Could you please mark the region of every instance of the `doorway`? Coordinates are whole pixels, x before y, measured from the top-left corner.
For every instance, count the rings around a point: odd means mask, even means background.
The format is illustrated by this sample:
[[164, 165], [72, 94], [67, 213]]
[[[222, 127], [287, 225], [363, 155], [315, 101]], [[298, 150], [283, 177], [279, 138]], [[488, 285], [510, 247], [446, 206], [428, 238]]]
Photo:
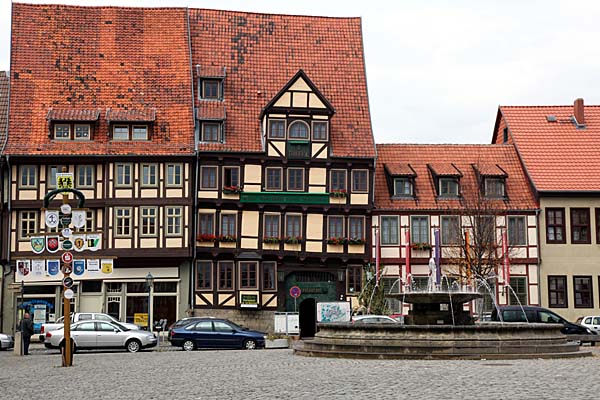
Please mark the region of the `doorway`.
[[300, 338], [314, 337], [316, 330], [316, 300], [313, 298], [307, 298], [300, 303], [299, 310]]

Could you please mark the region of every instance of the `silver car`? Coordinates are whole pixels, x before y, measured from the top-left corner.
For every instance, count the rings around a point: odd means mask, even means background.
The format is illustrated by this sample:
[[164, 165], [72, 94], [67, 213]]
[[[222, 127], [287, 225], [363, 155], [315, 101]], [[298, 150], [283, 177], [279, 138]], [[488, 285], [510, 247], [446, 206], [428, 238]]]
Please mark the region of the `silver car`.
[[[109, 349], [122, 348], [133, 353], [145, 348], [153, 347], [157, 345], [157, 338], [155, 334], [145, 331], [128, 329], [118, 323], [102, 321], [86, 320], [88, 321], [81, 321], [71, 324], [71, 337], [73, 342], [74, 350], [83, 349]], [[64, 348], [64, 329], [60, 328], [46, 333], [44, 345], [48, 348]]]
[[6, 350], [14, 347], [14, 340], [12, 336], [7, 334], [0, 333], [0, 350]]

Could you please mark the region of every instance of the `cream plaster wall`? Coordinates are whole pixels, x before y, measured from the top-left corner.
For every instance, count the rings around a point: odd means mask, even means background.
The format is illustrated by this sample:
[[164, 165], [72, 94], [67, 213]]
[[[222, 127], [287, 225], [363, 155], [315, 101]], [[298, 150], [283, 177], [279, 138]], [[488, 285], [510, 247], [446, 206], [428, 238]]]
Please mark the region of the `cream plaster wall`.
[[244, 167], [244, 184], [252, 183], [261, 185], [262, 181], [262, 174], [260, 165], [246, 164]]
[[369, 197], [368, 193], [352, 193], [351, 196], [350, 201], [351, 199], [351, 204], [358, 205], [367, 205], [368, 203]]
[[323, 214], [307, 214], [306, 233], [306, 238], [310, 239], [323, 240]]
[[250, 236], [257, 237], [259, 230], [259, 211], [243, 211], [242, 216], [242, 221], [241, 236]]
[[310, 93], [309, 96], [309, 107], [312, 108], [326, 108], [326, 106], [321, 101], [316, 94], [312, 93]]

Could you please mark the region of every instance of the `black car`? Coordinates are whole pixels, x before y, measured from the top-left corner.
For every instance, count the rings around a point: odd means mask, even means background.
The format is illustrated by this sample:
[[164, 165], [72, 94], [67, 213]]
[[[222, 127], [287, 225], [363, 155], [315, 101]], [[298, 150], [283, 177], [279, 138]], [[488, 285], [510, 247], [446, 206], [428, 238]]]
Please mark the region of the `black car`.
[[171, 345], [181, 347], [185, 350], [189, 351], [200, 348], [226, 348], [249, 349], [264, 348], [265, 344], [265, 333], [251, 330], [239, 326], [229, 320], [216, 318], [198, 318], [191, 322], [176, 328], [172, 328], [169, 333]]
[[492, 310], [491, 319], [493, 321], [528, 323], [546, 323], [563, 324], [561, 331], [564, 334], [569, 334], [584, 335], [591, 334], [595, 335], [596, 333], [588, 328], [568, 321], [552, 311], [541, 307], [533, 306], [499, 306], [498, 308], [501, 315], [498, 314], [498, 310]]

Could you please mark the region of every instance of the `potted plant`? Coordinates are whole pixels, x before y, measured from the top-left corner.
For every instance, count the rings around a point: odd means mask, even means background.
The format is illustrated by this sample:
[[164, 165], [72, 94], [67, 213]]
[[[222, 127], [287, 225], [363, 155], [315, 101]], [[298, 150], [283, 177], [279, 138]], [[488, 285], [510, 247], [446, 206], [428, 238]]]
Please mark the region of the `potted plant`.
[[219, 241], [222, 242], [231, 243], [236, 242], [237, 239], [236, 236], [230, 235], [222, 235], [219, 237]]
[[242, 187], [238, 185], [234, 185], [232, 186], [224, 186], [223, 189], [223, 193], [228, 194], [238, 194], [242, 192]]
[[204, 242], [213, 242], [213, 243], [217, 241], [217, 239], [216, 235], [212, 234], [198, 234], [197, 237], [197, 241]]
[[265, 344], [265, 348], [269, 349], [269, 348], [273, 349], [274, 348], [288, 348], [289, 346], [289, 340], [287, 336], [283, 334], [275, 333], [269, 333], [266, 338]]
[[300, 244], [302, 240], [302, 237], [300, 236], [287, 236], [284, 240], [285, 243], [288, 244]]
[[347, 243], [347, 239], [343, 237], [331, 237], [327, 239], [327, 243], [330, 245], [342, 245], [346, 243]]
[[263, 243], [270, 244], [279, 244], [281, 241], [282, 240], [278, 237], [277, 237], [268, 236], [263, 238]]
[[330, 195], [335, 198], [345, 198], [347, 197], [347, 193], [346, 189], [333, 189], [332, 191], [331, 189]]
[[423, 242], [412, 243], [411, 247], [413, 250], [424, 251], [428, 251], [432, 249], [432, 245], [430, 243], [424, 242]]

